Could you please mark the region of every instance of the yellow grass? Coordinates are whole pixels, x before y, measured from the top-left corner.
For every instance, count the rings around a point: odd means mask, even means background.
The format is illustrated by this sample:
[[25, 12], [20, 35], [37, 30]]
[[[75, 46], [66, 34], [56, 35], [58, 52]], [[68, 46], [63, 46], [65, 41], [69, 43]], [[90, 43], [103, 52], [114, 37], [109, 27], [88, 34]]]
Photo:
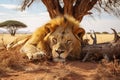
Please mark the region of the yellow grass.
[[[4, 45], [2, 44], [1, 43], [4, 41], [5, 44], [7, 44], [11, 42], [17, 38], [19, 38], [27, 36], [29, 34], [17, 34], [14, 36], [9, 35], [11, 34], [0, 34], [0, 42], [0, 47]], [[111, 41], [114, 39], [114, 35], [112, 34], [97, 34], [97, 42], [99, 43]], [[91, 44], [92, 43], [92, 39], [91, 39], [89, 34], [85, 34], [84, 39], [89, 39], [90, 40], [89, 43]], [[3, 38], [3, 41], [2, 40]]]
[[0, 47], [4, 46], [3, 45], [3, 41], [5, 45], [11, 42], [17, 38], [22, 38], [27, 36], [29, 34], [17, 34], [14, 36], [9, 35], [11, 34], [0, 34]]
[[[114, 37], [114, 35], [112, 34], [98, 34], [96, 35], [97, 37], [97, 43], [101, 43], [111, 41], [113, 41]], [[91, 39], [89, 34], [85, 34], [84, 39], [89, 39], [90, 40], [89, 43], [91, 44], [92, 43], [92, 39]]]

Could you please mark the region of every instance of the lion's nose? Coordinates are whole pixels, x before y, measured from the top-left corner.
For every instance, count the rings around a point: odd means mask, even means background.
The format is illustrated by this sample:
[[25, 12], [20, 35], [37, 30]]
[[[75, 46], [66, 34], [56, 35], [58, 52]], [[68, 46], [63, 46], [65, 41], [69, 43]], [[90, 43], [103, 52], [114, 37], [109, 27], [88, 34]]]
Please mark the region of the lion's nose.
[[60, 55], [61, 54], [65, 52], [66, 51], [59, 49], [54, 50]]

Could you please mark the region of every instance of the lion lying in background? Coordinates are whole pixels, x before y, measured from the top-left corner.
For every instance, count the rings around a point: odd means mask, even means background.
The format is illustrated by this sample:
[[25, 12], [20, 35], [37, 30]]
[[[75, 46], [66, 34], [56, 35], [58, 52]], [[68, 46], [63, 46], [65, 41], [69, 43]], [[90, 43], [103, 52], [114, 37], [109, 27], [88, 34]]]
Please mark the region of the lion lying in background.
[[31, 60], [38, 59], [42, 59], [40, 58], [46, 56], [46, 55], [51, 57], [53, 60], [54, 61], [65, 61], [67, 57], [74, 59], [79, 59], [81, 50], [81, 46], [82, 38], [85, 32], [83, 28], [79, 27], [79, 22], [77, 21], [72, 17], [65, 15], [67, 16], [61, 16], [54, 19], [53, 19], [44, 25], [40, 27], [34, 32], [33, 32], [32, 36], [28, 39], [22, 40], [24, 41], [26, 40], [28, 41], [26, 42], [20, 50], [20, 52], [26, 54], [27, 57]]

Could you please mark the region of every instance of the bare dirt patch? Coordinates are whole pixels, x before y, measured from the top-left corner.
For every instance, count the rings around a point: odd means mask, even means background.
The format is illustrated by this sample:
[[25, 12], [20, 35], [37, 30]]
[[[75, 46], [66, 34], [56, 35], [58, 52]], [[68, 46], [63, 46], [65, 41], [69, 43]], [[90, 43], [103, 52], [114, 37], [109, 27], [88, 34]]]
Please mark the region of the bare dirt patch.
[[78, 60], [76, 61], [67, 61], [64, 63], [57, 63], [50, 61], [52, 60], [46, 61], [30, 61], [21, 54], [19, 52], [20, 47], [20, 46], [13, 49], [8, 50], [4, 49], [1, 51], [0, 52], [0, 79], [3, 80], [79, 80], [77, 79], [82, 80], [93, 80], [94, 77], [91, 76], [96, 74], [97, 63], [93, 63], [89, 62], [84, 63]]
[[82, 80], [93, 80], [94, 77], [91, 77], [96, 74], [95, 68], [96, 70], [96, 64], [90, 63], [82, 63], [78, 61], [71, 61], [73, 62], [69, 62], [62, 64], [64, 63], [55, 63], [51, 62], [43, 63], [35, 64], [31, 63], [27, 64], [30, 66], [26, 66], [24, 71], [19, 71], [9, 72], [8, 71], [7, 76], [4, 76], [0, 79], [9, 80], [79, 80], [77, 79]]

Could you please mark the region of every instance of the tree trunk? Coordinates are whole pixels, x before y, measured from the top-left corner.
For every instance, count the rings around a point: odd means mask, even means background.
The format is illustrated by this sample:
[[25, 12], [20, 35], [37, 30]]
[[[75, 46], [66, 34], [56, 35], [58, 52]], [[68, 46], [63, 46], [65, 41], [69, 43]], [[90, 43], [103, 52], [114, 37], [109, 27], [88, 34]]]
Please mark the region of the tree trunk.
[[11, 26], [8, 28], [8, 32], [13, 36], [15, 36], [17, 28], [16, 26]]
[[[110, 14], [112, 13], [114, 15], [119, 17], [120, 15], [120, 9], [118, 9], [120, 5], [120, 0], [39, 0], [43, 2], [47, 9], [51, 18], [53, 18], [60, 15], [64, 15], [67, 14], [72, 16], [78, 20], [80, 23], [81, 21], [85, 15], [89, 14], [93, 14], [90, 11], [94, 6], [96, 4], [98, 5], [94, 7], [96, 8], [95, 9], [99, 12], [101, 12], [101, 8], [102, 9], [106, 12]], [[21, 8], [21, 10], [25, 10], [25, 8], [30, 6], [33, 2], [38, 1], [36, 0], [23, 0], [23, 4]]]
[[[55, 18], [56, 16], [63, 15], [67, 15], [65, 14], [72, 16], [80, 22], [81, 22], [81, 21], [85, 15], [89, 14], [93, 14], [90, 12], [89, 12], [97, 2], [98, 1], [100, 0], [40, 0], [43, 2], [47, 9], [49, 13], [50, 17], [51, 18]], [[29, 7], [35, 0], [24, 0], [22, 7], [22, 11], [23, 10], [27, 7], [25, 6]]]
[[[92, 14], [88, 11], [91, 10], [93, 7], [95, 3], [96, 5], [97, 0], [63, 0], [63, 3], [60, 3], [60, 0], [42, 0], [42, 1], [45, 5], [46, 6], [48, 11], [51, 18], [53, 18], [60, 15], [64, 15], [67, 14], [74, 17], [75, 18], [80, 22], [81, 22], [81, 21], [85, 15], [90, 14]], [[63, 7], [59, 4], [65, 5]]]

